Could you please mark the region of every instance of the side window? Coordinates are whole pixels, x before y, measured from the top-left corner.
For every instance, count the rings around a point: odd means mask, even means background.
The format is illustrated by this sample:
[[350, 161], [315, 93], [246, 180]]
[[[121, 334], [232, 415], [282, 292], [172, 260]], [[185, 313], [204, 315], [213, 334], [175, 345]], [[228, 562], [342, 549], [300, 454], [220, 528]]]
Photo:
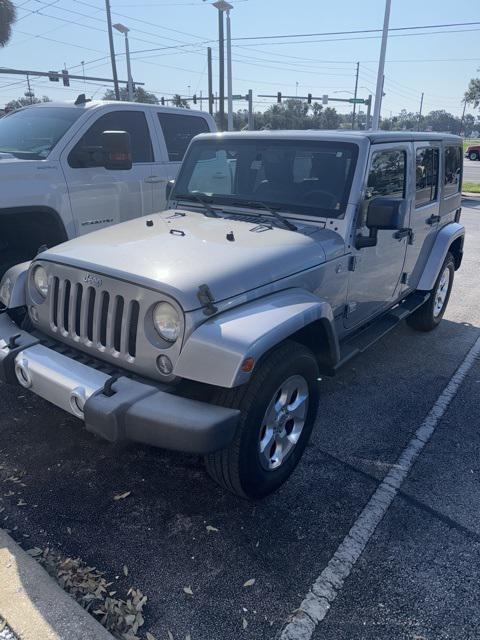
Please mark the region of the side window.
[[426, 147], [424, 148], [418, 148], [416, 152], [416, 180], [415, 203], [416, 208], [423, 206], [437, 199], [438, 185], [439, 149]]
[[444, 181], [444, 197], [446, 197], [457, 193], [460, 189], [462, 173], [462, 151], [461, 147], [455, 146], [449, 146], [445, 148]]
[[132, 149], [132, 155], [133, 163], [145, 163], [153, 161], [153, 154], [152, 145], [145, 114], [140, 111], [113, 111], [100, 117], [90, 128], [79, 141], [70, 154], [68, 160], [71, 167], [76, 168], [98, 167], [103, 166], [103, 160], [101, 134], [105, 131], [126, 131], [130, 134]]
[[203, 117], [184, 114], [179, 115], [171, 113], [157, 113], [158, 117], [165, 139], [169, 160], [173, 162], [178, 162], [182, 161], [187, 148], [192, 138], [198, 134], [210, 131], [207, 121]]
[[402, 150], [387, 150], [383, 151], [378, 151], [373, 154], [367, 184], [367, 193], [368, 197], [381, 196], [387, 196], [393, 198], [403, 198], [405, 194], [406, 170], [406, 152]]

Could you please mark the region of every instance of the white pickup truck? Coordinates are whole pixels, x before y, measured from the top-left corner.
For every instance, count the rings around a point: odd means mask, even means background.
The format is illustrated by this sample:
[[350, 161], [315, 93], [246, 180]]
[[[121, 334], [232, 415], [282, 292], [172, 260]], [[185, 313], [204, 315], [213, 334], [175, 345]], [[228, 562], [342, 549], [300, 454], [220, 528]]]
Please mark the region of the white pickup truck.
[[139, 103], [87, 101], [80, 95], [74, 103], [44, 103], [17, 110], [0, 119], [0, 277], [11, 265], [33, 258], [41, 246], [53, 246], [68, 239], [132, 218], [151, 214], [166, 208], [166, 184], [176, 176], [185, 152], [193, 135], [216, 130], [214, 120], [208, 113]]

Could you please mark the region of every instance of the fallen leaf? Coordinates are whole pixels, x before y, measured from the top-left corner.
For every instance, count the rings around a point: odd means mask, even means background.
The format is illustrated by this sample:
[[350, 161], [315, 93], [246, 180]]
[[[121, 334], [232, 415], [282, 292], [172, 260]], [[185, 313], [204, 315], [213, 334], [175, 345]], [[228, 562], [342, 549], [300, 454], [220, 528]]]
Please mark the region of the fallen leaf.
[[146, 640], [157, 640], [151, 633], [147, 632], [146, 633]]
[[243, 586], [246, 587], [250, 587], [254, 585], [255, 583], [255, 579], [253, 578], [246, 581]]
[[190, 586], [186, 587], [183, 587], [183, 591], [188, 595], [193, 596], [193, 592]]
[[20, 499], [17, 504], [17, 506], [25, 506], [28, 504], [22, 499]]
[[114, 500], [117, 501], [127, 498], [131, 493], [131, 491], [128, 491], [126, 492], [114, 495]]
[[242, 618], [242, 625], [243, 629], [246, 629], [248, 626], [248, 621], [244, 618]]
[[33, 557], [36, 557], [42, 554], [42, 549], [38, 548], [39, 547], [35, 547], [28, 550], [27, 551], [28, 554]]
[[191, 636], [189, 633], [185, 636], [185, 640], [191, 640]]
[[66, 529], [68, 534], [71, 535], [72, 531], [70, 527], [67, 527]]
[[128, 568], [125, 564], [123, 567], [123, 572], [125, 576], [128, 576], [129, 573]]
[[219, 529], [213, 526], [209, 525], [207, 525], [206, 530], [210, 532], [218, 532], [219, 530]]
[[168, 630], [167, 631], [168, 639], [170, 640], [174, 640], [173, 634]]

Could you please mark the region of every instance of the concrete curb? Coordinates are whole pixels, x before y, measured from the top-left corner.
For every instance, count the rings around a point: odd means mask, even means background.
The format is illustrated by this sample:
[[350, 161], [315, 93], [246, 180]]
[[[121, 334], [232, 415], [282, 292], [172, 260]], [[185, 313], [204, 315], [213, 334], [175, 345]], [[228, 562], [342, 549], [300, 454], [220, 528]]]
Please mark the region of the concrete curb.
[[480, 199], [480, 193], [472, 192], [462, 192], [462, 198], [471, 199]]
[[0, 529], [0, 616], [6, 620], [8, 625], [20, 640], [114, 640], [112, 635], [78, 604], [75, 600], [62, 590], [39, 564], [14, 542], [8, 534]]

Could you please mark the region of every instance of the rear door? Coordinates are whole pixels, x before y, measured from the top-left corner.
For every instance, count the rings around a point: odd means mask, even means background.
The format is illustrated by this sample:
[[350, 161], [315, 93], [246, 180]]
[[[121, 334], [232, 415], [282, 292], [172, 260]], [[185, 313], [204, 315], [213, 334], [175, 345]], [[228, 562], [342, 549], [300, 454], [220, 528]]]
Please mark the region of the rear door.
[[[347, 328], [352, 328], [372, 317], [394, 301], [398, 292], [404, 265], [408, 237], [395, 238], [397, 232], [390, 230], [378, 230], [377, 246], [358, 249], [352, 248], [354, 261], [354, 269], [350, 274], [344, 323]], [[365, 188], [366, 197], [359, 211], [360, 218], [357, 223], [357, 232], [365, 236], [369, 233], [365, 223], [368, 204], [372, 197], [379, 196], [402, 199], [406, 198], [408, 208], [411, 202], [409, 197], [411, 177], [408, 167], [412, 160], [412, 145], [408, 143], [374, 145], [371, 149]]]
[[[150, 129], [143, 109], [128, 109], [115, 109], [102, 114], [89, 124], [88, 129], [77, 136], [62, 154], [61, 161], [67, 184], [72, 212], [79, 235], [136, 217], [153, 213], [153, 185], [149, 179], [154, 172], [155, 167]], [[132, 145], [133, 165], [130, 170], [106, 170], [103, 165], [101, 133], [108, 130], [129, 131]]]
[[440, 218], [439, 178], [440, 160], [440, 142], [415, 142], [414, 147], [413, 167], [415, 179], [414, 190], [414, 200], [410, 213], [410, 227], [412, 234], [407, 250], [406, 262], [404, 270], [406, 274], [405, 288], [414, 288], [418, 279], [419, 274], [430, 252], [433, 243]]
[[[211, 128], [206, 118], [199, 114], [189, 114], [188, 111], [182, 112], [171, 112], [159, 110], [153, 114], [157, 120], [157, 130], [159, 134], [159, 144], [165, 159], [164, 172], [167, 180], [175, 179], [186, 151], [193, 137], [201, 133], [209, 132]], [[153, 194], [155, 210], [165, 209], [166, 201], [164, 185], [155, 185]]]

